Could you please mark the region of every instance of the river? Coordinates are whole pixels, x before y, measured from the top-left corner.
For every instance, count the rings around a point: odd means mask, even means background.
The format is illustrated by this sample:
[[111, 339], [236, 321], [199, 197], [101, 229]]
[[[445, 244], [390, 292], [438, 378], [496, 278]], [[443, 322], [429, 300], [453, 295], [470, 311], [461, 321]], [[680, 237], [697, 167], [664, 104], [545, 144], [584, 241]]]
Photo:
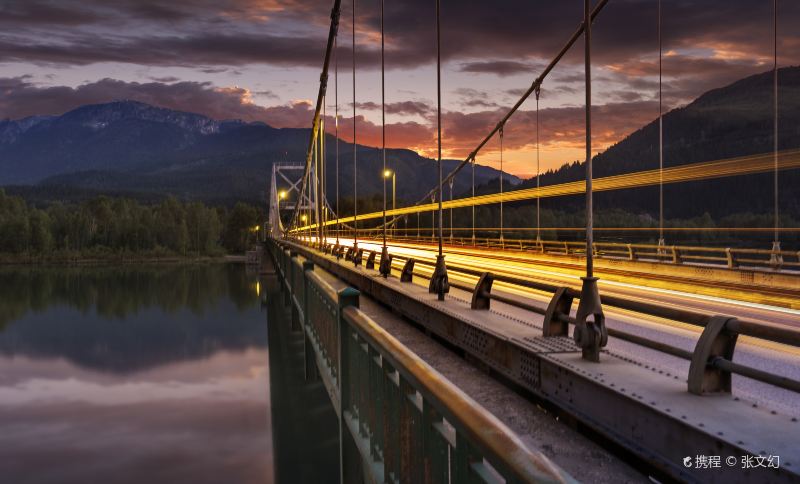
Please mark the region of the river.
[[319, 381], [304, 381], [302, 338], [289, 330], [288, 316], [275, 282], [247, 271], [243, 265], [218, 263], [193, 265], [0, 268], [0, 481], [11, 484], [68, 483], [309, 483], [338, 481], [338, 436], [336, 416]]

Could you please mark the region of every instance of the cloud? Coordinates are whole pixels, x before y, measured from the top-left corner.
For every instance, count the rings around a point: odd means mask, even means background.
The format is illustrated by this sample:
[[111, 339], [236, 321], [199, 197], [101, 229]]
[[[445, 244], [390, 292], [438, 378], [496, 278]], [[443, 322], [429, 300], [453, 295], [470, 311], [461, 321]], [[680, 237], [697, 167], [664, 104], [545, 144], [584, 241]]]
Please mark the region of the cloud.
[[494, 61], [488, 61], [470, 62], [462, 64], [459, 70], [463, 72], [476, 73], [483, 73], [494, 74], [500, 76], [523, 73], [529, 73], [533, 72], [534, 66], [528, 63], [505, 60], [498, 60]]

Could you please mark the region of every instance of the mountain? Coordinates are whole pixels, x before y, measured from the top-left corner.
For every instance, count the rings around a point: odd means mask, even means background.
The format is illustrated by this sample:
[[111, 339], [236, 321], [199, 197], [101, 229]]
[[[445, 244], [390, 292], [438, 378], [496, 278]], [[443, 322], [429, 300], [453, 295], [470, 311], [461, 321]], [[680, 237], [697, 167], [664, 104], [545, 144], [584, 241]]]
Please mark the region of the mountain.
[[[209, 200], [239, 200], [263, 201], [273, 162], [293, 161], [303, 163], [310, 133], [309, 129], [277, 129], [260, 122], [219, 121], [197, 114], [180, 112], [132, 101], [118, 101], [105, 104], [83, 106], [60, 116], [39, 116], [16, 120], [0, 121], [0, 185], [29, 185], [96, 192], [132, 193], [169, 193], [182, 197]], [[398, 198], [409, 200], [419, 198], [436, 183], [436, 166], [434, 161], [409, 150], [391, 149], [387, 151], [387, 164], [396, 169]], [[376, 148], [357, 145], [359, 194], [376, 194], [382, 192], [380, 152]], [[352, 192], [353, 144], [339, 141], [342, 196]], [[329, 162], [328, 181], [330, 187], [334, 186], [335, 139], [329, 135], [325, 142]], [[476, 170], [476, 183], [483, 183], [499, 176], [499, 171], [479, 165]], [[455, 190], [464, 190], [471, 182], [471, 173], [465, 172], [457, 178]], [[446, 171], [458, 162], [447, 159], [444, 166]], [[512, 175], [506, 175], [514, 183], [520, 181]]]
[[[771, 153], [773, 149], [773, 73], [769, 71], [742, 79], [724, 87], [708, 91], [689, 104], [666, 113], [663, 117], [663, 159], [665, 168], [760, 153]], [[716, 218], [742, 213], [770, 214], [773, 206], [773, 173], [766, 173], [664, 186], [665, 218], [684, 218], [708, 214]], [[656, 119], [593, 158], [593, 173], [596, 178], [659, 168], [658, 139], [658, 120]], [[779, 68], [779, 150], [800, 148], [800, 67]], [[656, 217], [658, 213], [658, 186], [620, 191], [596, 193], [594, 207], [598, 210], [615, 208]], [[800, 221], [800, 169], [781, 172], [779, 178], [779, 201], [782, 214]], [[547, 185], [584, 179], [584, 164], [576, 162], [541, 175], [540, 184]], [[545, 202], [549, 206], [583, 211], [583, 196]], [[525, 188], [535, 186], [537, 181], [532, 177], [516, 187]]]

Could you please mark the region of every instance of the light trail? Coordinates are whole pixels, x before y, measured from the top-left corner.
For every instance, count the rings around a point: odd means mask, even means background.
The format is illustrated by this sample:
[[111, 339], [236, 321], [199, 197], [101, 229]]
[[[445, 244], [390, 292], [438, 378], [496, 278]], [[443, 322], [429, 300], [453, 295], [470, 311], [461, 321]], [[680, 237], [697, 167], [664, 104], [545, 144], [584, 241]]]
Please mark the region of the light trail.
[[[606, 191], [634, 188], [657, 185], [661, 179], [666, 184], [712, 179], [774, 171], [774, 155], [770, 153], [679, 166], [665, 169], [661, 173], [657, 169], [594, 179], [593, 191]], [[586, 193], [585, 181], [576, 181], [562, 184], [470, 197], [442, 202], [442, 209], [452, 209], [499, 203], [503, 203]], [[428, 212], [438, 209], [438, 203], [431, 203], [408, 207], [404, 207], [386, 211], [386, 217]], [[788, 150], [780, 153], [778, 164], [779, 170], [800, 168], [800, 150]], [[379, 218], [383, 216], [383, 211], [357, 215], [359, 221]], [[291, 232], [302, 232], [316, 228], [317, 224], [311, 224], [296, 228]], [[354, 222], [355, 216], [339, 218], [338, 223]], [[337, 224], [335, 220], [324, 222], [325, 226]]]
[[[737, 299], [705, 295], [632, 283], [601, 279], [601, 288], [605, 294], [619, 296], [673, 307], [679, 309], [725, 314], [769, 325], [783, 325], [800, 328], [800, 310], [785, 308]], [[579, 290], [582, 271], [578, 269], [558, 272], [537, 267], [535, 261], [485, 259], [485, 250], [467, 250], [468, 254], [447, 252], [451, 265], [482, 272], [487, 271], [499, 275], [508, 275], [522, 279], [570, 286]], [[609, 306], [606, 312], [617, 321], [675, 334], [679, 331], [688, 332], [695, 337], [702, 333], [702, 328], [694, 325]], [[552, 297], [550, 293], [496, 281], [494, 289], [540, 303], [545, 307]], [[431, 264], [435, 262], [435, 247], [399, 245], [390, 245], [392, 254]], [[742, 336], [739, 342], [758, 348], [794, 356], [800, 356], [799, 348], [750, 337]], [[453, 268], [451, 279], [473, 286], [477, 280], [476, 276], [459, 273]], [[382, 245], [361, 240], [358, 245], [364, 249], [379, 252]], [[415, 271], [425, 275], [432, 273], [432, 268], [423, 265], [415, 267]], [[346, 245], [352, 240], [339, 240]], [[602, 268], [598, 268], [598, 274], [603, 275]]]

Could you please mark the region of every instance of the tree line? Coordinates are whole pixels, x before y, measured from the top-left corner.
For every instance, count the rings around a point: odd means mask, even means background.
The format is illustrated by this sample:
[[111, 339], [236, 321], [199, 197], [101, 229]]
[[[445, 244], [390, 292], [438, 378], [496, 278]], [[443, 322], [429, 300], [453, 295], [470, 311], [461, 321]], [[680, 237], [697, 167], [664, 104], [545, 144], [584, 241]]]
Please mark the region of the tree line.
[[207, 206], [200, 201], [184, 202], [170, 196], [157, 204], [144, 204], [128, 198], [100, 196], [80, 203], [54, 203], [41, 207], [30, 204], [20, 197], [9, 196], [0, 188], [0, 253], [11, 259], [22, 257], [67, 258], [136, 255], [171, 256], [217, 256], [227, 253], [242, 253], [256, 241], [257, 229], [265, 218], [255, 206], [239, 203], [232, 208]]

